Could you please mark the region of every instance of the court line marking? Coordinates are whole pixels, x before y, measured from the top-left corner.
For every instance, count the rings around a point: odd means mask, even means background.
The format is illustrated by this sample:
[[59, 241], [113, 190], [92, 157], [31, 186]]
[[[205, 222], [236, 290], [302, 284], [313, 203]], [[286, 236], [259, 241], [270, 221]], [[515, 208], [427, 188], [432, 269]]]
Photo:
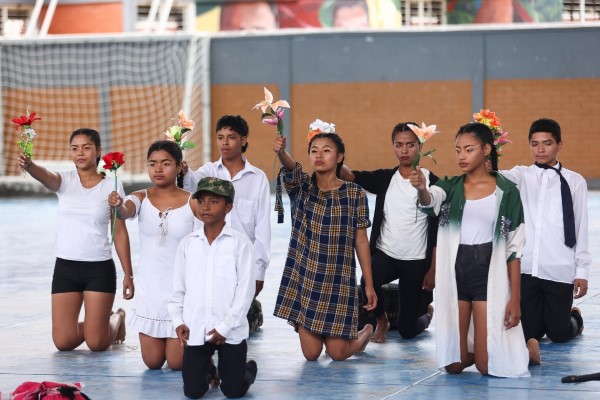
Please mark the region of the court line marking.
[[382, 398], [379, 400], [385, 400], [391, 398], [391, 397], [403, 392], [425, 381], [442, 373], [442, 371], [438, 371], [434, 373], [410, 385], [405, 387], [398, 391]]

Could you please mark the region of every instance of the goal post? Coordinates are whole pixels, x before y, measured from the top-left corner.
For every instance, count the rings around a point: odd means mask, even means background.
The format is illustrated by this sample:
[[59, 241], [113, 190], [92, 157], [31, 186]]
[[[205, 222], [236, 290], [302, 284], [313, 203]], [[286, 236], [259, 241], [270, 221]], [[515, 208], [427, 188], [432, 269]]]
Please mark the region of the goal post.
[[2, 110], [0, 178], [20, 175], [14, 161], [19, 149], [17, 145], [18, 135], [9, 119], [25, 114], [27, 107], [43, 118], [34, 127], [38, 134], [34, 141], [34, 159], [51, 163], [69, 160], [68, 139], [71, 132], [83, 126], [99, 130], [102, 140], [102, 152], [120, 151], [125, 153], [126, 163], [122, 170], [124, 176], [146, 176], [146, 152], [151, 142], [167, 138], [164, 134], [169, 126], [176, 124], [179, 110], [183, 108], [188, 117], [195, 121], [196, 126], [189, 138], [198, 145], [195, 149], [186, 151], [184, 157], [193, 165], [202, 164], [210, 150], [210, 135], [203, 131], [209, 128], [210, 87], [209, 78], [209, 35], [142, 36], [137, 34], [106, 37], [70, 37], [0, 41], [0, 105]]

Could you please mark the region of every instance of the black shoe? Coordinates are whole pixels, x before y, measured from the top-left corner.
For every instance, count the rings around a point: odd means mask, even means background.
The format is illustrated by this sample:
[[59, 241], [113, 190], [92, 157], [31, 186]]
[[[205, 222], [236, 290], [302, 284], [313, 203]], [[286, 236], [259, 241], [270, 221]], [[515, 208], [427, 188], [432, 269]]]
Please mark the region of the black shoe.
[[578, 325], [578, 330], [577, 334], [582, 334], [584, 327], [583, 321], [580, 309], [577, 307], [572, 307], [571, 312], [571, 316], [577, 321]]
[[245, 373], [247, 383], [249, 385], [253, 384], [257, 375], [258, 368], [257, 367], [257, 363], [253, 360], [249, 360], [246, 364], [246, 375]]

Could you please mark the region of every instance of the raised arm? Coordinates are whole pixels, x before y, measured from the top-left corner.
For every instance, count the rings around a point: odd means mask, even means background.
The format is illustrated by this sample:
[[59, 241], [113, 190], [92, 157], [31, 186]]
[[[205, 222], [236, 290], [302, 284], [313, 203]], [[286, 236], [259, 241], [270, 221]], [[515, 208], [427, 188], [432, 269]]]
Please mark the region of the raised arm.
[[344, 163], [344, 166], [343, 164], [340, 172], [341, 178], [341, 179], [350, 182], [355, 182], [355, 176], [351, 169], [349, 169]]
[[296, 165], [296, 161], [292, 158], [290, 154], [285, 150], [286, 146], [286, 141], [285, 137], [280, 136], [276, 136], [273, 142], [273, 149], [276, 153], [282, 165], [289, 171], [293, 170]]
[[61, 178], [59, 174], [51, 171], [37, 164], [23, 154], [19, 154], [17, 158], [17, 165], [31, 175], [35, 179], [40, 182], [48, 189], [56, 193], [59, 189], [61, 184]]

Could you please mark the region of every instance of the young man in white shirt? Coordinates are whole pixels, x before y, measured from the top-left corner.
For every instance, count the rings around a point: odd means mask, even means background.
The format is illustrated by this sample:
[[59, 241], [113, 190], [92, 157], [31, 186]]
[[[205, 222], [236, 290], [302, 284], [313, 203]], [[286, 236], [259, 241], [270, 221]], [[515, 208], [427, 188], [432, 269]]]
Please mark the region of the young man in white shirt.
[[526, 243], [522, 259], [521, 304], [523, 329], [530, 355], [530, 364], [541, 364], [539, 340], [545, 335], [554, 342], [567, 342], [583, 331], [583, 321], [580, 310], [572, 306], [574, 298], [580, 298], [586, 295], [588, 288], [588, 275], [591, 264], [591, 255], [588, 249], [587, 184], [582, 176], [566, 168], [556, 159], [563, 145], [560, 126], [555, 120], [543, 118], [533, 122], [529, 131], [529, 143], [534, 166], [517, 166], [501, 173], [518, 185], [524, 209], [526, 230]]
[[219, 357], [218, 371], [221, 381], [220, 387], [225, 397], [243, 397], [257, 375], [257, 363], [251, 359], [246, 363], [248, 330], [247, 315], [255, 290], [252, 242], [242, 233], [235, 231], [225, 220], [225, 216], [232, 210], [235, 190], [231, 182], [216, 178], [202, 178], [193, 197], [197, 202], [197, 211], [204, 222], [203, 227], [182, 239], [176, 255], [173, 279], [173, 293], [169, 303], [169, 310], [181, 345], [185, 346], [182, 367], [184, 393], [187, 397], [197, 399], [206, 393], [217, 372], [211, 360], [216, 350]]
[[[233, 182], [236, 193], [235, 203], [231, 213], [227, 216], [226, 221], [235, 229], [247, 235], [253, 243], [255, 258], [254, 263], [256, 271], [256, 283], [255, 298], [260, 293], [263, 287], [266, 269], [270, 260], [270, 240], [271, 236], [270, 219], [270, 188], [268, 180], [263, 171], [251, 165], [244, 155], [248, 147], [248, 140], [249, 130], [247, 122], [239, 115], [225, 115], [218, 120], [216, 127], [217, 144], [221, 157], [218, 161], [206, 163], [196, 171], [189, 171], [184, 161], [184, 189], [193, 192], [196, 188], [197, 183], [204, 177], [216, 177]], [[251, 333], [262, 324], [262, 315], [260, 303], [255, 299], [251, 307], [248, 317], [251, 323]]]

